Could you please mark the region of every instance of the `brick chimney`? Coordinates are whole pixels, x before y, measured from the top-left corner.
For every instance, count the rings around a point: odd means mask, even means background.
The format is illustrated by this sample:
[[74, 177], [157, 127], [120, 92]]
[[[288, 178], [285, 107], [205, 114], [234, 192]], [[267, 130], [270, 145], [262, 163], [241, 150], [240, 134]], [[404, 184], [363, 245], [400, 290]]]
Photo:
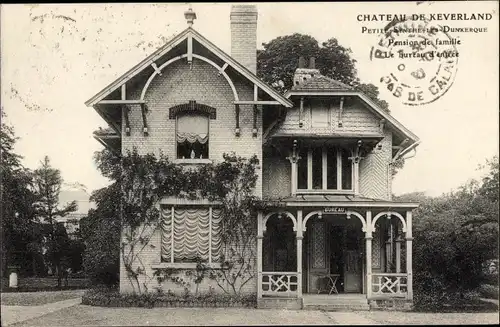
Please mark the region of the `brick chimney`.
[[295, 85], [299, 85], [311, 78], [320, 75], [320, 71], [315, 67], [315, 58], [310, 56], [309, 61], [309, 67], [305, 68], [305, 59], [302, 57], [300, 57], [298, 67], [295, 71], [293, 80], [293, 84]]
[[258, 13], [255, 5], [232, 5], [230, 17], [231, 25], [231, 56], [248, 69], [255, 74], [256, 72], [256, 61], [257, 25], [257, 19]]

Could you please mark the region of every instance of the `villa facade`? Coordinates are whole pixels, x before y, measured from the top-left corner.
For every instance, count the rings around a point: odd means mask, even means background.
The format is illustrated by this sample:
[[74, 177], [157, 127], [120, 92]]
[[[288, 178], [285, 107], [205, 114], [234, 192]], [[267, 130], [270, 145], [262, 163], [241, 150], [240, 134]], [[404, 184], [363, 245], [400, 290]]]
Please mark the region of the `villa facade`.
[[[293, 87], [285, 94], [281, 94], [256, 76], [257, 9], [254, 5], [234, 5], [231, 12], [231, 56], [225, 53], [192, 27], [196, 14], [191, 10], [186, 12], [188, 28], [87, 101], [109, 125], [110, 129], [95, 131], [94, 138], [119, 155], [135, 147], [141, 153], [163, 153], [180, 165], [201, 165], [222, 160], [223, 154], [234, 151], [238, 155], [248, 157], [256, 155], [260, 163], [255, 192], [267, 209], [260, 211], [255, 218], [257, 228], [255, 278], [244, 286], [245, 292], [257, 294], [259, 307], [303, 308], [315, 294], [323, 303], [352, 294], [363, 300], [363, 305], [382, 300], [398, 299], [410, 304], [413, 300], [412, 269], [412, 212], [419, 204], [392, 201], [392, 174], [394, 162], [412, 151], [419, 143], [419, 138], [362, 93], [349, 86], [321, 75], [313, 58], [298, 58]], [[193, 201], [173, 197], [160, 200], [161, 227], [150, 241], [152, 245], [141, 258], [149, 271], [161, 268], [195, 269], [193, 258], [199, 257], [215, 268], [220, 257], [219, 214], [217, 206], [205, 200]], [[122, 266], [120, 288], [122, 292], [131, 290]], [[216, 287], [208, 279], [201, 288]], [[162, 285], [164, 289], [174, 289], [176, 285]]]

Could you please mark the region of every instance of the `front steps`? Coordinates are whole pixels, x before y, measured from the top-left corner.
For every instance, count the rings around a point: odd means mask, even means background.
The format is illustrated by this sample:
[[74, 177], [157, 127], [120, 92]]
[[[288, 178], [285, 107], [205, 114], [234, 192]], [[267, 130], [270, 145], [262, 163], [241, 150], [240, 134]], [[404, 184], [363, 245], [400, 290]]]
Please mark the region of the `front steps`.
[[320, 295], [312, 294], [303, 294], [303, 310], [313, 310], [336, 311], [369, 311], [370, 307], [366, 298], [366, 295], [362, 294], [336, 294], [328, 295], [318, 294]]

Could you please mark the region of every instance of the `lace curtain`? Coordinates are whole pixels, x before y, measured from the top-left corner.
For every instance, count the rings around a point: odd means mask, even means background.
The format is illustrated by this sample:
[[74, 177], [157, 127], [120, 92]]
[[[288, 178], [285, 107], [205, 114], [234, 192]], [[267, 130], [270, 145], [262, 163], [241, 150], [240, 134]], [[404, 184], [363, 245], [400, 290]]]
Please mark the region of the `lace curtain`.
[[161, 248], [162, 261], [171, 262], [172, 248], [172, 226], [173, 224], [173, 230], [174, 262], [195, 262], [197, 258], [207, 262], [209, 261], [209, 249], [211, 246], [211, 256], [212, 262], [216, 262], [220, 259], [221, 241], [220, 235], [221, 225], [221, 215], [219, 209], [212, 209], [211, 226], [211, 238], [210, 235], [210, 210], [207, 208], [175, 208], [174, 213], [174, 220], [172, 224], [171, 208], [164, 208], [162, 211], [162, 250]]
[[198, 143], [205, 144], [208, 140], [209, 117], [202, 115], [189, 114], [185, 114], [177, 117], [177, 142], [180, 143], [186, 142], [193, 143], [200, 142]]

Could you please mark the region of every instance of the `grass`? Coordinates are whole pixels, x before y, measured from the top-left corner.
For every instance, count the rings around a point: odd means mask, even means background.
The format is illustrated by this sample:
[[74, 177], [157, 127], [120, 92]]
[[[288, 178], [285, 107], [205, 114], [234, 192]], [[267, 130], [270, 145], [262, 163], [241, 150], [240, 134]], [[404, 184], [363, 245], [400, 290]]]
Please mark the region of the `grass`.
[[42, 305], [55, 302], [81, 297], [84, 291], [78, 290], [72, 290], [70, 291], [62, 291], [40, 292], [27, 292], [5, 293], [2, 292], [1, 297], [1, 304], [4, 305], [27, 306]]

